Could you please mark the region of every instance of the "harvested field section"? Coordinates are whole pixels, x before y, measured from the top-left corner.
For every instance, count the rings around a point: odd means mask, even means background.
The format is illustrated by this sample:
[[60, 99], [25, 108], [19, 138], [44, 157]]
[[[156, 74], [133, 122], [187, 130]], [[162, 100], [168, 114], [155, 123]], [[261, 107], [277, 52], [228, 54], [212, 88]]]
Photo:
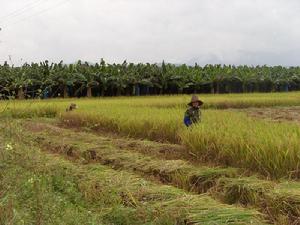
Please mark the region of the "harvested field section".
[[[176, 188], [151, 182], [125, 171], [117, 171], [101, 165], [72, 162], [63, 158], [60, 154], [48, 154], [31, 145], [30, 141], [22, 141], [22, 133], [18, 133], [19, 129], [15, 129], [11, 137], [4, 137], [4, 142], [1, 146], [1, 161], [5, 163], [5, 168], [9, 175], [0, 176], [1, 181], [14, 182], [14, 187], [18, 187], [17, 183], [26, 189], [17, 190], [7, 189], [1, 186], [1, 190], [6, 200], [1, 202], [2, 209], [0, 217], [4, 224], [10, 223], [19, 224], [22, 220], [28, 223], [37, 223], [42, 220], [44, 224], [79, 224], [81, 217], [84, 224], [152, 224], [212, 224], [216, 222], [220, 224], [265, 224], [260, 214], [253, 210], [228, 205], [217, 202], [207, 195], [198, 195], [190, 194]], [[21, 172], [15, 168], [15, 163], [22, 168]], [[66, 217], [64, 221], [58, 215], [63, 215], [65, 211]], [[29, 211], [23, 212], [26, 204]], [[88, 220], [83, 221], [89, 216], [83, 213], [91, 214]], [[16, 215], [26, 215], [20, 217]]]
[[[256, 176], [248, 177], [240, 170], [233, 168], [224, 168], [201, 166], [193, 164], [183, 160], [170, 160], [162, 159], [159, 155], [146, 151], [140, 151], [136, 149], [137, 143], [131, 148], [130, 142], [126, 145], [126, 139], [123, 139], [123, 145], [128, 147], [119, 149], [118, 145], [121, 140], [119, 137], [117, 144], [112, 137], [99, 136], [88, 133], [59, 128], [61, 136], [57, 137], [51, 130], [55, 130], [55, 126], [43, 126], [49, 129], [38, 132], [34, 132], [32, 137], [38, 145], [45, 150], [63, 155], [70, 159], [84, 163], [98, 163], [109, 166], [114, 169], [122, 171], [124, 170], [136, 173], [150, 180], [157, 180], [163, 183], [172, 185], [192, 192], [201, 193], [208, 193], [215, 198], [227, 204], [233, 204], [238, 203], [246, 207], [255, 207], [268, 216], [271, 221], [276, 222], [283, 220], [293, 223], [297, 223], [300, 214], [298, 210], [300, 209], [300, 192], [295, 189], [292, 193], [287, 193], [285, 188], [290, 184], [295, 186], [298, 182], [282, 182], [278, 183], [257, 178]], [[50, 140], [43, 138], [45, 136], [49, 137]], [[143, 146], [143, 141], [141, 141], [140, 146]], [[148, 141], [148, 146], [153, 142]], [[153, 143], [154, 146], [158, 143]]]
[[277, 107], [275, 108], [266, 108], [262, 109], [256, 108], [252, 108], [245, 110], [241, 110], [247, 113], [247, 115], [252, 116], [250, 117], [265, 119], [270, 121], [279, 122], [289, 121], [290, 122], [295, 122], [300, 125], [300, 107]]
[[[202, 109], [202, 122], [187, 129], [184, 125], [182, 119], [189, 96], [172, 96], [135, 98], [70, 99], [42, 101], [16, 101], [0, 102], [1, 117], [0, 128], [4, 131], [0, 135], [1, 144], [0, 157], [0, 224], [86, 224], [90, 225], [107, 224], [231, 224], [258, 224], [295, 225], [300, 224], [299, 162], [300, 126], [293, 121], [297, 116], [298, 107], [280, 108], [260, 108], [264, 106], [286, 106], [296, 104], [299, 99], [298, 93], [276, 94], [232, 95], [200, 96], [205, 103], [204, 107], [217, 109]], [[66, 112], [66, 108], [73, 101], [79, 106], [75, 111]], [[262, 115], [263, 119], [247, 115], [253, 111]], [[246, 109], [218, 110], [229, 107]]]

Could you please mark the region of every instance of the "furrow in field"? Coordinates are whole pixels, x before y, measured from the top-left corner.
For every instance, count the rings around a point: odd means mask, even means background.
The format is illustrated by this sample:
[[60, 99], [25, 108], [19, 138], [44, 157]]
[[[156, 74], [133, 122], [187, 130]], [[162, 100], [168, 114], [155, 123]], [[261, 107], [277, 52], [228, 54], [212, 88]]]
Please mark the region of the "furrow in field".
[[[201, 162], [194, 153], [190, 151], [183, 145], [170, 143], [153, 141], [145, 139], [136, 139], [124, 136], [110, 132], [97, 131], [87, 128], [82, 127], [78, 128], [69, 126], [65, 126], [65, 124], [61, 123], [55, 124], [54, 126], [49, 124], [41, 123], [40, 126], [48, 126], [49, 129], [57, 127], [78, 132], [85, 130], [85, 132], [95, 134], [98, 138], [93, 138], [93, 143], [96, 143], [100, 145], [105, 141], [108, 142], [118, 148], [123, 149], [128, 149], [148, 155], [154, 156], [162, 159], [171, 160], [176, 160], [178, 159], [187, 161], [192, 164], [197, 165], [206, 163], [202, 161]], [[34, 127], [38, 126], [38, 124], [34, 124], [27, 123], [28, 129], [35, 129]], [[208, 162], [211, 167], [213, 165], [218, 166], [212, 162]]]
[[[300, 185], [298, 182], [289, 182], [277, 184], [273, 182], [261, 180], [255, 177], [245, 177], [241, 176], [238, 169], [232, 168], [222, 168], [202, 166], [195, 166], [183, 160], [169, 160], [154, 158], [138, 152], [132, 151], [129, 144], [123, 144], [121, 149], [119, 143], [115, 147], [115, 142], [108, 138], [82, 132], [76, 132], [69, 130], [52, 127], [52, 131], [41, 131], [40, 135], [35, 134], [35, 140], [44, 148], [70, 157], [74, 159], [84, 160], [85, 163], [94, 162], [100, 162], [101, 164], [110, 165], [112, 168], [131, 171], [147, 177], [154, 177], [163, 182], [191, 191], [199, 193], [209, 192], [213, 196], [224, 202], [229, 204], [240, 203], [245, 206], [250, 205], [258, 207], [263, 212], [267, 214], [272, 221], [277, 221], [283, 218], [287, 219], [291, 222], [295, 223], [299, 223], [300, 207], [300, 193], [297, 189]], [[294, 185], [292, 189], [286, 188], [290, 185]], [[145, 153], [146, 151], [140, 151]]]
[[[120, 145], [121, 139], [113, 139], [83, 132], [77, 132], [67, 129], [63, 129], [53, 126], [39, 124], [41, 125], [34, 124], [34, 126], [42, 131], [33, 133], [35, 142], [43, 148], [56, 153], [64, 154], [75, 159], [83, 159], [86, 163], [93, 162], [100, 162], [101, 164], [108, 165], [116, 169], [123, 169], [133, 171], [142, 175], [155, 178], [162, 182], [172, 184], [178, 187], [191, 191], [199, 193], [207, 192], [212, 187], [216, 185], [216, 181], [222, 177], [236, 177], [240, 174], [237, 168], [229, 168], [202, 166], [199, 165], [195, 166], [179, 157], [175, 158], [176, 153], [174, 153], [174, 158], [166, 160], [167, 159], [159, 157], [166, 152], [159, 154], [156, 150], [149, 154], [149, 149], [138, 150], [137, 146], [144, 147], [143, 141], [132, 142], [132, 139], [126, 144], [127, 140], [123, 138], [123, 143]], [[164, 151], [167, 146], [152, 142], [147, 142], [147, 145], [156, 145], [163, 146]], [[134, 143], [134, 148], [129, 147]]]
[[[36, 175], [33, 181], [33, 184], [36, 178], [44, 176], [46, 180], [42, 183], [47, 183], [56, 192], [68, 197], [76, 203], [78, 198], [83, 198], [85, 207], [91, 206], [91, 214], [99, 213], [100, 221], [104, 224], [181, 224], [200, 224], [204, 225], [215, 224], [233, 224], [237, 225], [254, 224], [267, 224], [257, 211], [224, 204], [218, 202], [207, 195], [199, 195], [191, 194], [177, 188], [171, 186], [158, 184], [148, 181], [129, 172], [123, 171], [117, 171], [102, 165], [97, 164], [84, 164], [84, 161], [67, 160], [67, 159], [58, 154], [48, 154], [39, 150], [30, 140], [21, 139], [20, 133], [18, 138], [11, 140], [15, 144], [10, 148], [3, 148], [2, 155], [14, 155], [14, 163], [20, 166], [24, 169], [34, 171]], [[80, 194], [73, 195], [75, 192]]]

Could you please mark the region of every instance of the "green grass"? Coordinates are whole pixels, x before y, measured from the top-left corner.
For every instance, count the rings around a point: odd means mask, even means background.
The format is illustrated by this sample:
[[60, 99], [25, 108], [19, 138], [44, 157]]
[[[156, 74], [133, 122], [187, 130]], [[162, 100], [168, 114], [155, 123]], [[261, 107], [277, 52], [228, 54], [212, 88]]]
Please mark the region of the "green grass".
[[[71, 102], [74, 102], [78, 104], [80, 108], [85, 108], [91, 105], [114, 106], [139, 107], [171, 108], [172, 107], [186, 107], [186, 104], [190, 101], [191, 95], [167, 95], [165, 96], [154, 96], [132, 97], [115, 97], [95, 98], [87, 99], [83, 98], [79, 99], [74, 98], [72, 99], [60, 99], [38, 100], [31, 100], [21, 101], [17, 100], [5, 101], [0, 101], [0, 112], [4, 111], [13, 112], [17, 110], [25, 109], [27, 112], [38, 108], [51, 107], [56, 106], [59, 112], [64, 111]], [[287, 93], [262, 93], [240, 94], [221, 94], [217, 95], [205, 94], [201, 94], [200, 97], [204, 102], [203, 108], [221, 109], [232, 108], [266, 107], [281, 106], [300, 106], [300, 92], [289, 92]]]
[[129, 148], [120, 150], [112, 142], [98, 136], [86, 133], [76, 132], [63, 129], [59, 129], [59, 136], [50, 129], [55, 129], [55, 127], [47, 127], [47, 124], [42, 131], [37, 133], [33, 133], [28, 136], [24, 136], [28, 140], [33, 139], [37, 144], [39, 146], [45, 150], [71, 157], [76, 160], [82, 160], [87, 163], [90, 162], [99, 162], [102, 164], [108, 165], [115, 169], [123, 169], [136, 172], [149, 177], [153, 176], [166, 183], [171, 183], [176, 186], [191, 191], [201, 193], [205, 192], [214, 185], [217, 179], [221, 177], [233, 177], [238, 175], [238, 170], [234, 168], [223, 168], [203, 166], [196, 167], [183, 160], [177, 159], [171, 160], [159, 159], [139, 152], [133, 151]]
[[[272, 124], [274, 123], [248, 118], [244, 113], [215, 110], [203, 110], [203, 123], [191, 129], [186, 129], [183, 124], [182, 119], [185, 108], [181, 107], [188, 101], [189, 96], [177, 96], [120, 98], [56, 100], [38, 101], [23, 101], [1, 102], [0, 107], [3, 111], [2, 116], [16, 118], [45, 117], [60, 117], [65, 125], [87, 127], [94, 130], [107, 131], [136, 138], [146, 138], [152, 140], [182, 144], [192, 151], [198, 159], [217, 162], [221, 165], [225, 165], [241, 167], [258, 172], [268, 177], [275, 178], [287, 177], [296, 178], [300, 177], [298, 166], [300, 158], [299, 150], [300, 142], [300, 130], [298, 125], [290, 123]], [[203, 95], [202, 97], [207, 104], [203, 105], [208, 108], [225, 108], [219, 106], [225, 102], [228, 107], [236, 107], [292, 105], [297, 105], [300, 101], [299, 92], [293, 93], [251, 94], [213, 95]], [[75, 112], [65, 113], [65, 109], [70, 101], [75, 101], [79, 107]], [[166, 107], [160, 106], [165, 104]]]
[[62, 114], [61, 118], [64, 124], [77, 127], [85, 126], [95, 130], [109, 131], [127, 136], [138, 138], [147, 138], [151, 140], [164, 141], [175, 143], [181, 143], [194, 153], [197, 158], [207, 161], [217, 162], [222, 165], [242, 167], [250, 170], [255, 171], [272, 178], [279, 178], [284, 177], [299, 178], [300, 174], [298, 168], [300, 157], [299, 151], [300, 141], [300, 128], [297, 124], [289, 123], [274, 123], [259, 120], [247, 117], [244, 113], [214, 110], [204, 110], [202, 123], [190, 129], [186, 129], [182, 123], [182, 117], [184, 110], [180, 108], [164, 109], [159, 109], [146, 107], [138, 108], [133, 108], [120, 106], [116, 108], [112, 106], [108, 106], [104, 108], [100, 106], [94, 106], [94, 110], [88, 108], [79, 110], [75, 112]]
[[269, 215], [270, 219], [278, 224], [298, 224], [300, 221], [300, 193], [299, 191], [300, 183], [291, 181], [282, 181], [278, 183], [259, 179], [256, 177], [241, 177], [239, 178], [220, 178], [217, 184], [212, 192], [215, 193], [218, 199], [222, 199], [223, 202], [230, 204], [238, 202], [244, 205], [254, 205], [262, 210], [261, 211]]
[[206, 160], [218, 161], [223, 164], [247, 168], [252, 171], [256, 171], [266, 176], [274, 178], [286, 177], [299, 178], [299, 171], [298, 167], [300, 159], [300, 128], [297, 124], [289, 123], [273, 123], [265, 121], [257, 120], [247, 117], [245, 114], [236, 112], [207, 111], [205, 114], [206, 115], [203, 123], [191, 129], [185, 130], [180, 134], [182, 142], [198, 156]]
[[[0, 101], [0, 114], [3, 125], [6, 120], [1, 142], [4, 150], [0, 152], [0, 167], [5, 172], [0, 174], [0, 224], [23, 224], [22, 218], [29, 223], [38, 223], [39, 217], [46, 224], [72, 224], [81, 221], [91, 224], [111, 223], [120, 224], [141, 224], [145, 223], [166, 224], [183, 223], [182, 218], [202, 224], [212, 224], [212, 218], [220, 224], [227, 224], [227, 220], [247, 224], [256, 214], [238, 210], [236, 215], [232, 208], [213, 200], [207, 195], [201, 197], [183, 192], [178, 189], [154, 184], [131, 174], [134, 170], [143, 176], [148, 173], [179, 187], [190, 190], [191, 178], [214, 181], [201, 191], [206, 191], [213, 186], [217, 198], [228, 204], [237, 203], [264, 208], [267, 215], [274, 214], [276, 218], [270, 218], [280, 224], [298, 223], [300, 198], [298, 192], [299, 183], [289, 181], [276, 183], [271, 181], [254, 178], [228, 176], [216, 167], [212, 168], [203, 167], [199, 173], [187, 162], [175, 160], [166, 162], [166, 157], [154, 160], [161, 153], [153, 153], [151, 157], [143, 155], [155, 147], [130, 153], [127, 146], [118, 150], [110, 147], [110, 142], [97, 151], [109, 165], [129, 172], [114, 171], [105, 166], [93, 165], [84, 165], [91, 161], [89, 150], [97, 144], [91, 146], [78, 154], [79, 161], [70, 162], [57, 156], [50, 156], [33, 147], [28, 139], [24, 139], [25, 131], [11, 122], [17, 118], [59, 118], [63, 126], [70, 126], [102, 134], [111, 132], [116, 135], [182, 145], [179, 155], [171, 153], [169, 158], [181, 156], [194, 162], [230, 167], [239, 167], [238, 171], [247, 170], [247, 174], [258, 173], [269, 179], [299, 179], [300, 143], [300, 127], [292, 122], [276, 123], [247, 117], [243, 112], [218, 110], [226, 108], [238, 108], [300, 105], [299, 92], [291, 93], [215, 95], [201, 95], [205, 103], [202, 123], [189, 129], [185, 128], [182, 121], [185, 108], [190, 96], [182, 95], [175, 96], [90, 99], [72, 99], [37, 101]], [[64, 112], [70, 102], [74, 102], [80, 107], [75, 112]], [[58, 143], [57, 152], [65, 151], [64, 146], [74, 147], [74, 143]], [[32, 177], [34, 182], [25, 192], [16, 187], [25, 187], [28, 180], [32, 182]], [[199, 207], [207, 202], [212, 205], [208, 210]], [[75, 135], [78, 141], [90, 141], [86, 136], [81, 140], [79, 135]], [[9, 153], [8, 143], [12, 143], [14, 154]], [[58, 132], [52, 136], [62, 138], [62, 134]], [[93, 211], [89, 221], [84, 220]], [[130, 192], [121, 191], [125, 186]], [[226, 219], [222, 218], [223, 209]], [[103, 190], [109, 192], [103, 196]], [[160, 211], [161, 205], [166, 210]], [[77, 213], [78, 220], [73, 219]], [[100, 184], [101, 193], [97, 188]], [[141, 192], [141, 186], [146, 189]]]
[[88, 165], [68, 161], [59, 156], [44, 153], [32, 145], [29, 140], [23, 140], [24, 131], [18, 125], [9, 123], [3, 126], [3, 122], [0, 127], [7, 130], [13, 128], [10, 132], [1, 135], [1, 167], [3, 172], [0, 177], [0, 224], [106, 224], [181, 224], [188, 223], [209, 225], [214, 223], [221, 224], [265, 224], [258, 213], [253, 210], [223, 204], [216, 201], [207, 195], [194, 195], [170, 186], [156, 184], [145, 180], [130, 173], [112, 170], [107, 167], [93, 164]]
[[[76, 161], [82, 161], [85, 163], [94, 163], [99, 162], [118, 170], [132, 171], [145, 177], [151, 178], [155, 177], [164, 183], [168, 183], [186, 190], [199, 193], [207, 192], [216, 198], [227, 204], [234, 204], [238, 203], [247, 206], [255, 206], [268, 215], [273, 222], [278, 222], [284, 220], [287, 224], [297, 222], [300, 215], [300, 201], [299, 182], [282, 181], [278, 183], [266, 180], [260, 179], [254, 176], [248, 177], [242, 171], [232, 168], [223, 168], [192, 165], [185, 161], [181, 160], [170, 160], [160, 159], [161, 156], [148, 152], [141, 151], [135, 148], [144, 144], [143, 141], [136, 141], [132, 148], [132, 140], [126, 145], [127, 139], [122, 139], [123, 145], [122, 149], [118, 148], [113, 138], [102, 137], [88, 133], [62, 129], [57, 130], [55, 126], [44, 123], [40, 123], [40, 131], [32, 133], [28, 139], [34, 139], [40, 147], [48, 151], [64, 155]], [[147, 145], [156, 145], [158, 143], [148, 142]], [[56, 132], [59, 132], [59, 137]]]
[[[0, 188], [0, 225], [47, 224], [61, 224], [65, 225], [70, 224], [102, 224], [101, 219], [101, 213], [98, 213], [93, 205], [87, 205], [84, 200], [83, 195], [78, 191], [76, 179], [67, 172], [63, 164], [57, 159], [55, 167], [51, 167], [50, 162], [51, 158], [45, 156], [35, 149], [29, 147], [25, 148], [18, 140], [11, 137], [2, 137], [0, 159], [1, 163]], [[10, 128], [1, 124], [1, 128]], [[17, 132], [13, 131], [10, 134]]]

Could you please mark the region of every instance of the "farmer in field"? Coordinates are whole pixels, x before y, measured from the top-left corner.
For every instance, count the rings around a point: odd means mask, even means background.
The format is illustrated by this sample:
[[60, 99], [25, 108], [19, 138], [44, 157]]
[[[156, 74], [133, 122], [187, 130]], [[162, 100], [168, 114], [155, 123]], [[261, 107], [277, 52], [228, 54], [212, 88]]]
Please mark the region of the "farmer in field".
[[188, 103], [188, 105], [189, 107], [185, 113], [184, 118], [184, 123], [187, 127], [191, 126], [191, 125], [196, 123], [201, 122], [201, 115], [200, 106], [204, 103], [195, 95], [193, 95], [190, 103]]
[[76, 104], [75, 103], [71, 103], [69, 107], [67, 109], [66, 107], [66, 112], [72, 111], [78, 108]]

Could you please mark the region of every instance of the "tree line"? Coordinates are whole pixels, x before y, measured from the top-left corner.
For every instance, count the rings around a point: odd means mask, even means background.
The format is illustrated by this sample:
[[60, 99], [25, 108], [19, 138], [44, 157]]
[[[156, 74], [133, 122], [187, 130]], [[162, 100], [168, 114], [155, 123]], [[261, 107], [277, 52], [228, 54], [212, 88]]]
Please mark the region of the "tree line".
[[63, 61], [56, 63], [50, 63], [48, 60], [38, 63], [25, 64], [21, 66], [11, 66], [6, 62], [0, 66], [0, 95], [1, 99], [14, 98], [22, 99], [27, 98], [82, 97], [103, 96], [118, 96], [122, 95], [133, 96], [145, 95], [207, 93], [235, 93], [258, 92], [293, 91], [300, 90], [300, 67], [264, 66], [258, 66], [210, 65], [206, 65], [202, 67], [196, 64], [194, 66], [182, 65], [176, 65], [163, 62], [160, 64], [141, 63], [137, 64], [124, 62], [120, 64], [108, 64], [102, 58], [100, 62], [93, 64], [86, 62], [79, 61], [73, 64], [64, 64]]

